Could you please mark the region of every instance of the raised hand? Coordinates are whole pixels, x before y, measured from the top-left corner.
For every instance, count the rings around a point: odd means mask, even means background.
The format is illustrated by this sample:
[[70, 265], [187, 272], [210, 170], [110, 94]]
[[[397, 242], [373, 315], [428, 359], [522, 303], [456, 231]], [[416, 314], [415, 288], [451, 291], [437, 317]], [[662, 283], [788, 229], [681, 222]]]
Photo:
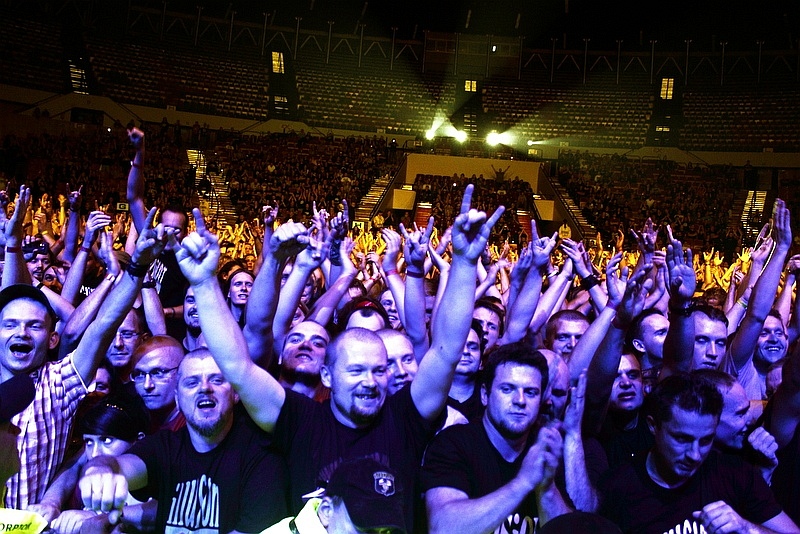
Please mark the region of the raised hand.
[[304, 250], [309, 243], [308, 231], [302, 223], [288, 222], [281, 225], [272, 233], [268, 242], [268, 248], [272, 255], [280, 261], [284, 261], [289, 258], [298, 254]]
[[453, 256], [465, 259], [475, 265], [486, 247], [492, 229], [503, 213], [505, 209], [502, 205], [487, 219], [486, 214], [471, 208], [471, 202], [474, 186], [471, 184], [466, 187], [462, 200], [460, 213], [456, 218], [453, 225], [452, 234]]
[[421, 271], [424, 267], [424, 263], [434, 225], [434, 217], [429, 217], [428, 223], [425, 229], [421, 231], [414, 222], [414, 230], [410, 234], [401, 222], [399, 228], [404, 240], [404, 257], [408, 265], [413, 266]]
[[629, 230], [636, 240], [640, 250], [643, 254], [648, 255], [652, 254], [654, 252], [656, 243], [658, 229], [653, 223], [652, 219], [648, 217], [643, 226], [641, 233], [637, 233], [634, 229]]
[[670, 239], [670, 243], [667, 248], [667, 269], [668, 281], [667, 288], [671, 299], [678, 301], [686, 302], [690, 301], [694, 294], [696, 287], [696, 275], [692, 266], [693, 260], [691, 249], [687, 249], [685, 255], [682, 247], [682, 243], [673, 236], [670, 228], [668, 225], [668, 231]]
[[68, 196], [69, 210], [72, 212], [76, 212], [80, 211], [82, 200], [82, 192], [83, 184], [77, 190], [71, 191], [68, 183], [67, 185]]
[[24, 184], [20, 186], [20, 190], [15, 201], [15, 210], [5, 226], [4, 231], [5, 241], [7, 247], [17, 247], [22, 244], [23, 232], [23, 224], [26, 212], [31, 202], [31, 194], [30, 190]]
[[329, 224], [331, 233], [332, 233], [334, 242], [343, 240], [349, 231], [349, 214], [347, 201], [343, 198], [342, 202], [343, 206], [343, 210], [330, 220]]
[[616, 252], [606, 265], [606, 281], [608, 297], [607, 305], [617, 310], [622, 300], [624, 294], [628, 276], [628, 271], [627, 267], [623, 268], [620, 274], [619, 267], [622, 261], [622, 252]]
[[[646, 276], [652, 267], [652, 264], [645, 264], [642, 268], [635, 271], [626, 282], [625, 289], [622, 299], [617, 308], [617, 314], [615, 319], [620, 326], [626, 327], [630, 326], [636, 317], [644, 310], [648, 294], [654, 284], [653, 278]], [[626, 273], [626, 269], [623, 269], [623, 277]]]
[[381, 267], [384, 272], [390, 271], [396, 269], [402, 244], [402, 240], [401, 235], [389, 228], [384, 228], [380, 231], [386, 246], [384, 255], [381, 262]]
[[216, 235], [210, 232], [207, 228], [202, 214], [199, 209], [195, 208], [192, 213], [195, 220], [196, 230], [183, 239], [176, 249], [176, 256], [181, 270], [191, 285], [198, 285], [215, 277], [220, 255], [219, 241]]
[[763, 239], [758, 247], [751, 252], [750, 257], [753, 265], [759, 267], [759, 269], [764, 266], [773, 248], [774, 242], [772, 236], [768, 236]]
[[143, 229], [137, 239], [135, 248], [131, 256], [131, 262], [141, 265], [150, 265], [155, 259], [164, 249], [169, 241], [176, 242], [177, 238], [175, 228], [166, 228], [162, 223], [153, 228], [153, 222], [157, 212], [157, 208], [152, 207], [147, 215]]
[[521, 250], [518, 260], [513, 266], [510, 276], [512, 282], [522, 284], [530, 271], [530, 270], [533, 265], [533, 254], [530, 249], [530, 245]]
[[580, 373], [577, 385], [570, 388], [570, 395], [568, 404], [565, 413], [562, 427], [566, 434], [581, 435], [581, 426], [584, 409], [584, 399], [586, 390], [587, 376], [587, 370], [585, 369]]
[[110, 231], [102, 231], [100, 234], [100, 242], [98, 250], [99, 258], [105, 265], [107, 272], [114, 275], [117, 275], [122, 271], [116, 255], [114, 254], [112, 245], [113, 241], [113, 236]]
[[772, 236], [777, 248], [781, 249], [785, 252], [791, 248], [792, 242], [792, 234], [790, 216], [789, 210], [786, 206], [784, 201], [780, 199], [776, 199], [774, 207], [773, 216]]
[[98, 231], [111, 224], [111, 217], [102, 211], [92, 211], [89, 215], [86, 223], [84, 235], [83, 246], [86, 248], [90, 248], [94, 242]]
[[580, 243], [574, 241], [570, 239], [564, 239], [559, 247], [572, 261], [576, 272], [581, 279], [585, 278], [593, 274], [593, 271], [587, 261], [588, 257]]
[[144, 132], [137, 128], [133, 127], [127, 131], [128, 137], [133, 147], [138, 151], [144, 151], [145, 145], [145, 136]]

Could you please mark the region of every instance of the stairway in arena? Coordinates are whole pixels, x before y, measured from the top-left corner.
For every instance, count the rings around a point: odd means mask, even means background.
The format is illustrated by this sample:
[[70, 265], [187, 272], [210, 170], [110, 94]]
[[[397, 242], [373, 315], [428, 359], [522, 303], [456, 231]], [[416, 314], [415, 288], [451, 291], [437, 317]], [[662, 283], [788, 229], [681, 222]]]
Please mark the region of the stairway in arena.
[[365, 229], [368, 230], [371, 226], [371, 220], [372, 214], [376, 207], [383, 197], [393, 177], [387, 174], [378, 178], [373, 184], [370, 189], [366, 194], [359, 202], [355, 214], [355, 222], [363, 223]]
[[740, 219], [743, 231], [745, 236], [751, 238], [755, 236], [760, 232], [765, 211], [767, 199], [767, 191], [763, 191], [749, 190], [744, 205], [742, 209]]
[[517, 210], [516, 214], [517, 216], [517, 220], [520, 226], [521, 230], [525, 232], [530, 238], [530, 225], [532, 218], [529, 211], [523, 210]]
[[432, 205], [427, 202], [421, 202], [417, 204], [417, 205], [414, 217], [414, 221], [419, 228], [425, 228], [432, 213]]
[[579, 226], [579, 236], [573, 235], [573, 239], [591, 239], [595, 237], [597, 232], [596, 228], [588, 222], [579, 206], [575, 204], [574, 200], [570, 196], [566, 189], [557, 179], [548, 177], [549, 182], [556, 193], [560, 198], [564, 206], [569, 212], [572, 219]]
[[190, 149], [187, 153], [188, 163], [196, 169], [195, 186], [201, 210], [206, 217], [212, 216], [217, 219], [218, 225], [225, 224], [233, 226], [236, 222], [237, 218], [236, 210], [229, 197], [228, 187], [221, 174], [207, 174], [205, 159], [203, 151]]

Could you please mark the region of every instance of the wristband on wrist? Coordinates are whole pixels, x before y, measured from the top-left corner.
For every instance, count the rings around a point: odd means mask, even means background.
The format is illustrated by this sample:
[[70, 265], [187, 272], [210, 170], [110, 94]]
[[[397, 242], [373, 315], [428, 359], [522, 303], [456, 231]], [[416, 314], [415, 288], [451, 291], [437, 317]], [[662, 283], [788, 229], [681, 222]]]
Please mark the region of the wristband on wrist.
[[133, 277], [142, 277], [146, 275], [149, 269], [149, 265], [143, 265], [133, 262], [132, 262], [127, 265], [125, 271]]
[[619, 330], [627, 330], [628, 327], [622, 324], [619, 320], [617, 316], [616, 316], [611, 320], [611, 325], [615, 328]]
[[424, 272], [417, 271], [409, 269], [406, 269], [406, 274], [408, 277], [420, 279], [424, 278]]
[[670, 315], [673, 315], [681, 317], [687, 317], [685, 318], [691, 317], [694, 310], [694, 305], [690, 305], [685, 307], [677, 307], [669, 306], [669, 311]]
[[384, 271], [384, 275], [388, 277], [389, 275], [398, 273], [397, 269], [390, 269]]
[[330, 248], [329, 253], [329, 259], [332, 265], [337, 266], [342, 266], [342, 261], [340, 253], [340, 247], [341, 241], [333, 241]]
[[40, 290], [44, 286], [44, 282], [42, 282], [40, 281], [35, 287]]
[[545, 276], [548, 278], [553, 278], [557, 276], [558, 276], [559, 272], [557, 269], [555, 269], [551, 271]]
[[153, 280], [149, 280], [142, 283], [142, 289], [155, 289], [156, 287], [156, 282]]
[[89, 247], [81, 246], [79, 250], [88, 253], [86, 254], [91, 253], [91, 247]]
[[581, 280], [580, 285], [582, 289], [588, 291], [600, 283], [595, 275], [589, 275]]
[[5, 249], [6, 253], [18, 253], [22, 251], [21, 247], [19, 246], [6, 246]]
[[748, 307], [748, 302], [747, 302], [742, 298], [740, 298], [735, 302], [744, 308], [746, 310]]

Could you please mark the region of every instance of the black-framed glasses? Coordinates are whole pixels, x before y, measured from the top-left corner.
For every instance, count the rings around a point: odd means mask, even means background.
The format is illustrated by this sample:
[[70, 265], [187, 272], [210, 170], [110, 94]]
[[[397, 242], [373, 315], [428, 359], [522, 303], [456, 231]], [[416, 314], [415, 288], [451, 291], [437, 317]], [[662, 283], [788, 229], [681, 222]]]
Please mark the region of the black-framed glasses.
[[131, 372], [131, 379], [137, 383], [145, 381], [145, 377], [149, 376], [154, 381], [160, 381], [162, 382], [168, 380], [172, 372], [178, 368], [177, 366], [172, 368], [155, 368], [149, 371], [144, 371], [137, 369]]

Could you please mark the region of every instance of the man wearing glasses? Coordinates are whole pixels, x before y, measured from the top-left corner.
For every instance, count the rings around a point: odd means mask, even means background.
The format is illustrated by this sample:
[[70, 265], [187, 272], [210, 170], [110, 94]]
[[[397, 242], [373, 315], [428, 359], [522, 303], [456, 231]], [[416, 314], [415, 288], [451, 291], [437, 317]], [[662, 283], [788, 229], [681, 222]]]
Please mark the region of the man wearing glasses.
[[137, 393], [142, 399], [150, 414], [151, 424], [148, 435], [162, 429], [177, 430], [185, 426], [185, 418], [176, 405], [175, 394], [177, 382], [177, 369], [184, 355], [184, 350], [180, 343], [170, 336], [159, 335], [151, 337], [140, 344], [133, 353], [133, 358], [134, 365], [130, 377]]

